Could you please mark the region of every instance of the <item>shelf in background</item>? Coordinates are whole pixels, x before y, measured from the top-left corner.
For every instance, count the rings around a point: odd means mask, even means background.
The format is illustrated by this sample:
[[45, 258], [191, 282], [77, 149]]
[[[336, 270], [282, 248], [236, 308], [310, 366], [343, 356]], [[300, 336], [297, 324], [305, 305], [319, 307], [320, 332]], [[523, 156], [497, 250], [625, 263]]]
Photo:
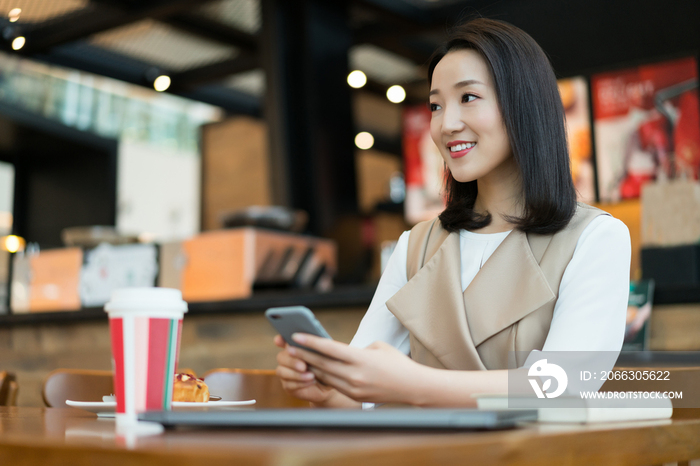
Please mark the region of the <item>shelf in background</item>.
[[657, 287], [654, 292], [653, 305], [686, 304], [700, 303], [700, 286], [689, 287]]
[[[368, 307], [370, 303], [376, 287], [372, 286], [358, 286], [354, 287], [339, 287], [329, 292], [321, 293], [305, 290], [268, 290], [257, 293], [250, 299], [225, 301], [188, 303], [189, 315], [219, 314], [263, 311], [271, 307], [294, 305], [303, 305], [312, 309], [327, 308]], [[88, 308], [77, 311], [39, 312], [0, 315], [0, 327], [13, 325], [34, 324], [54, 324], [96, 320], [106, 320], [106, 314], [102, 307], [97, 308]]]
[[[329, 292], [321, 293], [305, 290], [266, 290], [257, 292], [249, 299], [225, 301], [189, 303], [189, 315], [198, 315], [224, 313], [237, 313], [263, 311], [270, 307], [293, 305], [303, 305], [312, 309], [325, 308], [342, 308], [362, 306], [369, 307], [376, 286], [341, 286]], [[11, 325], [55, 323], [69, 323], [74, 322], [106, 319], [106, 315], [103, 309], [99, 308], [88, 308], [77, 311], [37, 312], [22, 314], [12, 314], [0, 315], [0, 327]], [[686, 288], [662, 288], [655, 290], [654, 305], [685, 304], [700, 303], [700, 287], [688, 287]]]

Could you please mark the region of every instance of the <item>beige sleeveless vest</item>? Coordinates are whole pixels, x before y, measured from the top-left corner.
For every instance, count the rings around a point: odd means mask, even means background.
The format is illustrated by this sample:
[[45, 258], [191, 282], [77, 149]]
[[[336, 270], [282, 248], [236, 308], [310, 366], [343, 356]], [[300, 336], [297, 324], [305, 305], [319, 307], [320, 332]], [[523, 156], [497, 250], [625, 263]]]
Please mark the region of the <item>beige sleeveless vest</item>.
[[528, 352], [534, 349], [541, 350], [548, 334], [562, 276], [573, 255], [578, 239], [585, 228], [596, 216], [607, 213], [579, 202], [575, 215], [566, 228], [553, 235], [526, 234], [514, 229], [498, 247], [482, 267], [463, 293], [461, 289], [460, 241], [459, 233], [446, 233], [437, 219], [417, 224], [411, 231], [408, 244], [407, 275], [408, 281], [385, 305], [410, 332], [411, 358], [420, 363], [437, 368], [465, 370], [507, 369], [521, 366], [525, 360], [514, 361], [512, 351]]

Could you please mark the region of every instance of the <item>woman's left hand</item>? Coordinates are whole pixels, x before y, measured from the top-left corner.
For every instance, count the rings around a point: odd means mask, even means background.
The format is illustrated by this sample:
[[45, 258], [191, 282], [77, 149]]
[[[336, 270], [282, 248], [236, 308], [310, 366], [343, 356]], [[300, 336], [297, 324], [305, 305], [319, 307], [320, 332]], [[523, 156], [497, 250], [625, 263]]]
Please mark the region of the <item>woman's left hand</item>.
[[357, 401], [382, 403], [389, 402], [416, 404], [416, 386], [429, 375], [424, 373], [431, 369], [420, 365], [390, 345], [383, 342], [376, 342], [363, 349], [351, 347], [343, 343], [306, 334], [294, 334], [293, 338], [296, 342], [319, 352], [318, 354], [289, 345], [288, 351], [293, 355], [307, 362], [316, 379]]

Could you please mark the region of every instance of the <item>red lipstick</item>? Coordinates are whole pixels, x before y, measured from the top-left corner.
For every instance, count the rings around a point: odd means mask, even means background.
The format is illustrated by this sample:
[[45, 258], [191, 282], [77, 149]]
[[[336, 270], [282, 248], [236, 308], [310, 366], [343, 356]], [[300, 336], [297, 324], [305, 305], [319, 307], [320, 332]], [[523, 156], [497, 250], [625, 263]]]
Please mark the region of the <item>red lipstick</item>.
[[[456, 141], [451, 141], [446, 145], [450, 154], [451, 158], [455, 159], [460, 158], [464, 156], [473, 149], [476, 145], [476, 143], [472, 141], [466, 141], [458, 140]], [[474, 144], [473, 146], [454, 152], [450, 150], [453, 147], [462, 144]]]

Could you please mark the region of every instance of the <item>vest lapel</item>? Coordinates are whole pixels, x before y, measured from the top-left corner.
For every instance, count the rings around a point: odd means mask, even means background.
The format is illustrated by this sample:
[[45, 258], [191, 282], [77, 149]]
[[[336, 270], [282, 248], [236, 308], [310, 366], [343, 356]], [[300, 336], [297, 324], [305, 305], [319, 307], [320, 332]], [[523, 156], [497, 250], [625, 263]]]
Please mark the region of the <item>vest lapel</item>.
[[449, 234], [435, 254], [386, 304], [388, 308], [409, 331], [413, 337], [446, 368], [460, 370], [486, 369], [476, 349], [485, 340], [520, 320], [556, 297], [533, 254], [526, 234], [515, 229], [501, 244], [486, 262], [465, 291], [461, 292], [460, 236], [456, 233]]
[[[556, 298], [533, 253], [526, 234], [518, 230], [513, 230], [489, 258], [464, 292], [463, 298], [472, 339], [476, 347], [490, 337], [517, 322], [532, 312]], [[551, 237], [546, 237], [545, 240], [551, 240]]]
[[[461, 293], [461, 257], [459, 234], [445, 232], [436, 221], [419, 223], [411, 232], [408, 252], [411, 256], [407, 262], [407, 275], [415, 274], [386, 304], [389, 309], [410, 332], [411, 355], [417, 362], [434, 367], [461, 370], [493, 369], [510, 367], [508, 352], [514, 350], [541, 349], [550, 327], [555, 301], [563, 274], [572, 256], [581, 233], [594, 218], [604, 212], [579, 203], [576, 215], [565, 229], [554, 235], [526, 235], [516, 229], [506, 238], [486, 262], [465, 291]], [[421, 268], [424, 258], [428, 262]]]
[[464, 310], [464, 299], [461, 289], [461, 272], [459, 234], [453, 233], [448, 236], [434, 255], [386, 304], [389, 309], [409, 331], [412, 337], [418, 340], [445, 368], [466, 370], [485, 369], [472, 340]]

